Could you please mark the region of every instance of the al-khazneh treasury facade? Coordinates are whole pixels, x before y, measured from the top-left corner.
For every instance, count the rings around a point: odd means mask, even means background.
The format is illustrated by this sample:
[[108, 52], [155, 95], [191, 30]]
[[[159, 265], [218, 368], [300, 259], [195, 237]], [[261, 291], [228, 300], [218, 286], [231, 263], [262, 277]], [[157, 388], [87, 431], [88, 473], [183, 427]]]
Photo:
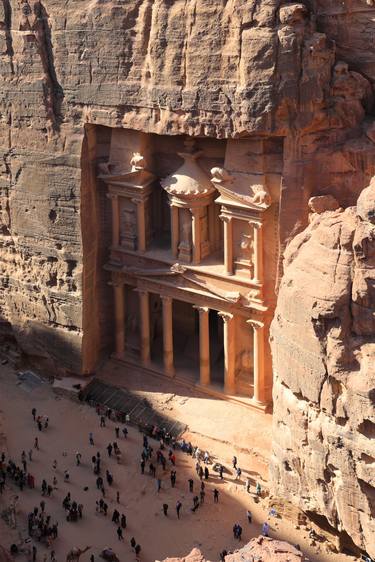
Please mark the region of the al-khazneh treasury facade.
[[114, 357], [128, 363], [142, 364], [147, 370], [182, 379], [211, 393], [241, 397], [250, 405], [263, 409], [271, 402], [272, 386], [272, 370], [268, 338], [269, 326], [274, 307], [274, 290], [278, 252], [277, 233], [278, 205], [281, 177], [278, 171], [282, 162], [282, 139], [216, 140], [184, 136], [170, 137], [112, 129], [108, 159], [97, 166], [97, 190], [105, 192], [110, 205], [111, 239], [105, 270], [111, 273], [109, 284], [113, 287], [113, 305]]

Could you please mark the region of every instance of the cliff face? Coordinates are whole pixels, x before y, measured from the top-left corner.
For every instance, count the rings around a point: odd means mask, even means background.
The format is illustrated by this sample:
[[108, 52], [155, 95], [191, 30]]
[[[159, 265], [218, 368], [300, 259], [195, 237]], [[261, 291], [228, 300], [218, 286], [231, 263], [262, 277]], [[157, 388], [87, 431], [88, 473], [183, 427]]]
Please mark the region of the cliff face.
[[288, 497], [306, 511], [324, 516], [329, 524], [343, 533], [343, 545], [348, 538], [375, 557], [375, 478], [375, 371], [373, 359], [375, 351], [375, 290], [375, 180], [360, 195], [357, 206], [348, 209], [324, 210], [327, 206], [332, 209], [332, 200], [313, 199], [310, 206], [313, 210], [310, 225], [289, 244], [285, 257], [285, 269], [272, 328], [272, 345], [274, 368], [274, 435], [272, 473], [275, 490]]
[[[1, 276], [0, 313], [2, 320], [11, 322], [15, 334], [24, 351], [53, 368], [86, 373], [95, 367], [104, 341], [100, 293], [106, 281], [102, 269], [100, 220], [96, 195], [86, 187], [102, 155], [86, 133], [92, 127], [123, 127], [162, 134], [188, 134], [220, 138], [260, 135], [283, 140], [283, 186], [280, 204], [280, 247], [306, 222], [306, 201], [311, 194], [333, 193], [343, 205], [353, 204], [362, 188], [374, 173], [374, 135], [365, 115], [372, 108], [372, 92], [369, 78], [337, 60], [334, 42], [317, 27], [316, 22], [332, 35], [332, 23], [319, 2], [282, 2], [278, 0], [200, 0], [195, 2], [158, 0], [67, 0], [0, 0], [0, 155], [0, 272]], [[342, 4], [334, 36], [346, 33], [342, 18], [353, 9], [353, 1]], [[368, 7], [359, 16], [370, 27], [375, 8]], [[366, 47], [357, 31], [356, 52]]]

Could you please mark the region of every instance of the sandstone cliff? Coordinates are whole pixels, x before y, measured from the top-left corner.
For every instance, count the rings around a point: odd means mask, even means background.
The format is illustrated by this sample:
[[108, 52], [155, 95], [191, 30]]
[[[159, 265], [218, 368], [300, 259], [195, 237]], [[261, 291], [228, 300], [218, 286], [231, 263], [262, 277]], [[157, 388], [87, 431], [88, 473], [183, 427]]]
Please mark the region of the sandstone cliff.
[[371, 184], [360, 196], [356, 207], [341, 209], [332, 199], [316, 198], [311, 201], [310, 225], [291, 242], [285, 256], [285, 269], [272, 328], [272, 347], [274, 367], [274, 436], [272, 466], [272, 477], [275, 490], [296, 503], [303, 509], [341, 532], [343, 547], [352, 542], [375, 557], [375, 392], [374, 342], [375, 326], [375, 179]]
[[[260, 536], [251, 540], [247, 545], [231, 554], [228, 554], [225, 558], [225, 562], [236, 562], [256, 560], [264, 562], [302, 562], [307, 560], [299, 550], [285, 542]], [[194, 549], [189, 555], [183, 558], [168, 558], [162, 562], [207, 562], [202, 554], [198, 549]]]
[[[265, 0], [202, 0], [189, 2], [158, 0], [66, 0], [0, 0], [0, 245], [0, 314], [3, 321], [10, 321], [20, 345], [28, 355], [54, 369], [77, 372], [92, 371], [108, 343], [106, 275], [103, 271], [104, 239], [98, 194], [88, 186], [103, 153], [101, 144], [92, 143], [87, 133], [105, 126], [127, 128], [168, 135], [185, 134], [222, 138], [260, 135], [283, 140], [282, 193], [280, 202], [279, 233], [281, 247], [306, 221], [306, 203], [311, 194], [333, 193], [342, 205], [351, 205], [375, 170], [372, 125], [368, 117], [372, 107], [371, 77], [363, 61], [371, 58], [364, 39], [370, 32], [375, 9], [361, 0], [341, 2], [338, 14], [331, 15], [336, 3]], [[354, 48], [348, 68], [344, 46], [348, 32]], [[344, 22], [355, 13], [355, 25], [347, 27]]]

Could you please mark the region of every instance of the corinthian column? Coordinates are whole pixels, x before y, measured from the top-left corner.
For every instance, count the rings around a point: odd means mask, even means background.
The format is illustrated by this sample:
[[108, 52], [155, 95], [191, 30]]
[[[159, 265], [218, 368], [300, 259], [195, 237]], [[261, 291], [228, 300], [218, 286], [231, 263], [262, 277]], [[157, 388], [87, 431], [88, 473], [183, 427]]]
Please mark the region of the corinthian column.
[[149, 293], [145, 291], [139, 291], [140, 312], [141, 332], [141, 357], [143, 364], [148, 365], [150, 361], [150, 323], [149, 300]]
[[115, 320], [115, 328], [116, 332], [115, 336], [116, 348], [116, 354], [121, 355], [124, 353], [125, 349], [125, 289], [123, 283], [116, 283], [113, 285], [114, 291]]
[[233, 261], [233, 223], [231, 217], [226, 216], [221, 214], [220, 217], [224, 223], [224, 263], [227, 276], [228, 275], [233, 275], [233, 270], [234, 266]]
[[201, 223], [200, 216], [201, 218], [201, 213], [200, 209], [191, 209], [192, 217], [192, 234], [193, 256], [193, 264], [199, 264], [201, 260]]
[[199, 313], [199, 339], [200, 361], [200, 385], [209, 385], [211, 381], [210, 376], [210, 352], [209, 329], [209, 309], [205, 307], [195, 307]]
[[235, 371], [235, 344], [234, 321], [233, 315], [225, 312], [218, 312], [219, 316], [223, 319], [224, 325], [224, 389], [226, 394], [235, 394], [236, 390]]
[[179, 210], [177, 206], [171, 204], [170, 208], [171, 212], [171, 244], [172, 254], [174, 258], [178, 257], [179, 232]]
[[174, 376], [174, 368], [173, 345], [173, 302], [171, 297], [161, 296], [163, 311], [163, 346], [164, 366], [165, 372], [170, 376]]
[[246, 322], [251, 325], [253, 330], [253, 352], [254, 364], [253, 368], [254, 376], [254, 394], [253, 398], [256, 403], [261, 404], [266, 404], [265, 395], [265, 384], [264, 351], [264, 325], [261, 321], [251, 319]]

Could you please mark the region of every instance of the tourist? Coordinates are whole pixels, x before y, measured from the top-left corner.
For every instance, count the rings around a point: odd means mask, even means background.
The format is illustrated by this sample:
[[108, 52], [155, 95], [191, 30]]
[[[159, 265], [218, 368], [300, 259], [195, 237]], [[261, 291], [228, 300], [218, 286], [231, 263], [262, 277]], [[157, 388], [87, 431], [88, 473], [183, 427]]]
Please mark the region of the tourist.
[[204, 502], [205, 494], [204, 490], [201, 490], [200, 493], [200, 503], [203, 504]]
[[209, 470], [207, 466], [204, 469], [204, 474], [205, 480], [208, 480], [209, 476]]
[[35, 437], [34, 442], [34, 448], [38, 450], [39, 450], [39, 444], [38, 437]]
[[126, 516], [123, 514], [122, 513], [120, 523], [122, 528], [125, 529], [127, 525], [127, 523]]
[[219, 491], [215, 488], [213, 491], [214, 499], [214, 503], [218, 503], [219, 501]]
[[122, 541], [124, 540], [123, 537], [123, 531], [121, 527], [120, 526], [117, 528], [117, 532], [118, 540]]
[[136, 544], [135, 538], [133, 536], [130, 541], [130, 544], [133, 549], [135, 548]]
[[250, 494], [251, 482], [251, 481], [249, 477], [247, 477], [245, 481], [245, 488], [248, 494], [249, 492]]
[[259, 482], [257, 482], [256, 485], [256, 494], [257, 496], [261, 496], [262, 492], [261, 486]]
[[238, 468], [237, 467], [237, 457], [235, 456], [233, 456], [232, 463], [234, 469]]
[[180, 512], [182, 507], [182, 505], [181, 501], [178, 500], [176, 504], [176, 509], [177, 517], [179, 520], [180, 516]]
[[76, 465], [80, 467], [81, 461], [82, 456], [81, 453], [77, 451], [75, 455], [76, 459]]
[[94, 446], [94, 439], [93, 434], [91, 431], [89, 434], [89, 441], [90, 445]]
[[262, 526], [262, 535], [268, 537], [269, 535], [269, 530], [270, 528], [268, 522], [264, 522]]
[[239, 466], [238, 468], [237, 466], [236, 471], [236, 478], [235, 478], [236, 480], [240, 479], [242, 472]]
[[160, 478], [158, 478], [157, 481], [157, 492], [159, 493], [162, 487], [162, 482]]
[[167, 516], [168, 514], [168, 504], [164, 503], [162, 508], [163, 510], [164, 515]]
[[37, 411], [35, 407], [33, 407], [32, 410], [32, 414], [34, 422], [35, 422], [36, 418], [36, 413]]
[[107, 448], [108, 455], [110, 458], [112, 453], [113, 447], [111, 443], [110, 443], [109, 443], [106, 448]]
[[137, 560], [138, 560], [141, 549], [141, 546], [138, 544], [137, 543], [134, 549], [136, 556]]
[[55, 471], [56, 471], [57, 467], [57, 460], [54, 460], [52, 466]]
[[115, 433], [117, 440], [119, 437], [120, 428], [119, 427], [115, 427]]
[[33, 545], [32, 548], [32, 562], [36, 562], [37, 553], [37, 549], [35, 545]]
[[125, 426], [122, 430], [123, 435], [125, 439], [127, 439], [128, 431], [126, 427]]
[[220, 554], [219, 557], [220, 555], [220, 560], [221, 562], [225, 562], [225, 559], [228, 554], [227, 550], [224, 549]]
[[112, 518], [112, 522], [116, 523], [118, 526], [119, 522], [120, 514], [116, 508], [113, 512]]
[[223, 479], [223, 475], [224, 469], [223, 465], [220, 465], [219, 468], [219, 475], [221, 480]]
[[144, 475], [145, 464], [145, 460], [144, 462], [143, 458], [140, 464], [141, 470], [141, 474]]
[[247, 510], [246, 513], [249, 524], [253, 523], [252, 522], [252, 514], [250, 510]]
[[105, 418], [103, 415], [100, 418], [100, 425], [101, 429], [102, 427], [106, 427]]
[[119, 503], [120, 503], [120, 493], [118, 490], [116, 493], [116, 502]]
[[32, 449], [29, 449], [28, 453], [28, 457], [30, 462], [32, 461]]
[[188, 481], [189, 485], [189, 490], [192, 494], [193, 493], [193, 489], [194, 483], [193, 479], [189, 479]]

